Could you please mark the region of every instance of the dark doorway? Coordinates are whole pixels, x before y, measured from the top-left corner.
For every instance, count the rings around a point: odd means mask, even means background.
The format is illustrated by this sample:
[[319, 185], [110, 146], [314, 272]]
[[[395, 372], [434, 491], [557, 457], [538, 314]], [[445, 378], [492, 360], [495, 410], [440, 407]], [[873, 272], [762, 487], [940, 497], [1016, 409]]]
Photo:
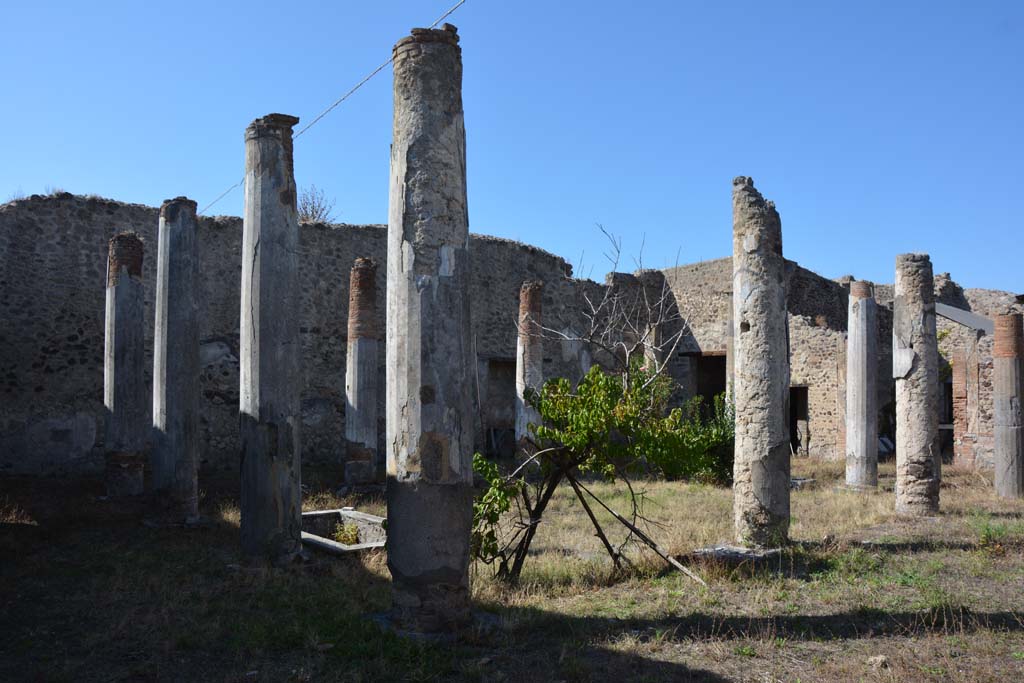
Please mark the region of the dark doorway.
[[790, 388], [789, 407], [789, 426], [792, 452], [798, 454], [806, 456], [809, 452], [809, 434], [808, 423], [809, 417], [808, 394], [808, 386], [794, 386]]
[[718, 354], [713, 355], [703, 354], [694, 358], [696, 366], [696, 394], [702, 397], [702, 412], [706, 416], [713, 414], [715, 397], [726, 392], [726, 355]]
[[954, 420], [953, 382], [950, 380], [943, 384], [943, 391], [942, 410], [940, 414], [940, 424], [948, 425], [952, 425]]
[[489, 359], [484, 403], [481, 407], [486, 437], [485, 448], [488, 456], [511, 456], [515, 450], [514, 428], [515, 420], [515, 361], [504, 359]]

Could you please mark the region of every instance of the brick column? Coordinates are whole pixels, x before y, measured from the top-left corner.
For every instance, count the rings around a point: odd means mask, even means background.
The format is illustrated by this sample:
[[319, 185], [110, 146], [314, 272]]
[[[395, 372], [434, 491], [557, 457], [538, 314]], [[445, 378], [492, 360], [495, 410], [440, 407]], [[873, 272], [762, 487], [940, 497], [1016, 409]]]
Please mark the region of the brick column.
[[350, 277], [345, 392], [346, 396], [345, 435], [347, 443], [347, 458], [345, 468], [345, 479], [348, 484], [366, 484], [377, 480], [378, 466], [377, 442], [378, 358], [379, 333], [377, 327], [376, 265], [370, 258], [356, 258]]
[[994, 376], [995, 487], [998, 495], [1008, 498], [1024, 498], [1024, 416], [1021, 411], [1024, 398], [1024, 331], [1021, 313], [996, 316], [993, 354]]
[[104, 370], [104, 402], [106, 413], [105, 448], [107, 495], [113, 497], [138, 495], [143, 493], [145, 450], [148, 431], [145, 390], [144, 291], [142, 276], [144, 249], [143, 242], [136, 233], [116, 234], [109, 242], [106, 291]]
[[521, 285], [516, 363], [516, 385], [515, 436], [517, 445], [529, 436], [528, 424], [539, 424], [540, 417], [536, 410], [526, 403], [525, 394], [527, 387], [539, 392], [543, 384], [543, 340], [541, 336], [541, 324], [543, 283], [538, 281], [526, 281]]

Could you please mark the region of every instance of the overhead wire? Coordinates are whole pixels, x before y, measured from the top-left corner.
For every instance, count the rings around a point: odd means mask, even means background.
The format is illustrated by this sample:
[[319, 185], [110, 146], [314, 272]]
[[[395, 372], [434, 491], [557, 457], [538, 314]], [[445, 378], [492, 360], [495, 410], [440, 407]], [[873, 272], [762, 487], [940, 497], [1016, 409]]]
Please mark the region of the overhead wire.
[[[293, 140], [298, 138], [315, 125], [332, 111], [393, 62], [393, 56], [373, 70], [355, 85], [319, 113], [293, 136]], [[240, 180], [226, 189], [212, 201], [201, 209], [197, 214], [202, 215], [238, 187], [244, 184], [245, 176]], [[464, 4], [467, 0], [460, 0], [432, 23], [428, 28], [434, 28]]]

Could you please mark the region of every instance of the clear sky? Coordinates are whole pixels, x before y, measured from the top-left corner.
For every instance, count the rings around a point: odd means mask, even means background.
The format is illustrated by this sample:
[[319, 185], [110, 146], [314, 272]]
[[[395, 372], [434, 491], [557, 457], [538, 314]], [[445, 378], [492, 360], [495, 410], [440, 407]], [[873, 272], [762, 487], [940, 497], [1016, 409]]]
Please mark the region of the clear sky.
[[[625, 239], [625, 251], [651, 268], [725, 256], [731, 252], [731, 178], [748, 174], [781, 211], [786, 256], [830, 278], [846, 274], [891, 283], [896, 253], [927, 250], [938, 272], [949, 271], [964, 286], [1024, 290], [1024, 2], [872, 1], [642, 2], [469, 0], [450, 18], [462, 35], [471, 230], [521, 240], [556, 252], [599, 279], [607, 269], [598, 223]], [[5, 2], [0, 30], [0, 122], [6, 132], [0, 155], [0, 199], [57, 188], [153, 205], [182, 193], [205, 205], [242, 176], [244, 126], [269, 111], [311, 118], [390, 55], [391, 45], [412, 27], [428, 25], [456, 0], [378, 0], [374, 2], [25, 2]], [[296, 176], [300, 187], [314, 183], [336, 200], [337, 220], [356, 224], [386, 221], [391, 110], [391, 73], [389, 67], [296, 142]], [[236, 189], [209, 212], [240, 215], [242, 193]]]

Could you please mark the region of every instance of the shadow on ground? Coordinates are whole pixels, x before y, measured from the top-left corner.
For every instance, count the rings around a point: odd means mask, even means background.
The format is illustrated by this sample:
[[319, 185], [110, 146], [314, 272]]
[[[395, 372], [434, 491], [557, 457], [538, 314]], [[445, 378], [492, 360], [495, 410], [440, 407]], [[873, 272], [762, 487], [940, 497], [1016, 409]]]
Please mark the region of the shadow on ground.
[[[500, 609], [506, 627], [469, 636], [457, 646], [412, 642], [381, 631], [365, 616], [388, 607], [389, 589], [380, 552], [371, 567], [354, 558], [318, 558], [312, 564], [287, 570], [253, 571], [238, 568], [238, 531], [223, 521], [202, 529], [156, 528], [143, 524], [153, 505], [144, 499], [120, 505], [98, 499], [103, 490], [99, 481], [22, 480], [0, 479], [0, 501], [16, 520], [0, 524], [0, 675], [3, 681], [449, 681], [532, 680], [727, 681], [715, 673], [595, 645], [595, 637], [648, 625], [575, 618], [532, 610]], [[216, 518], [220, 498], [205, 503], [204, 513]], [[521, 625], [540, 619], [545, 632]]]

